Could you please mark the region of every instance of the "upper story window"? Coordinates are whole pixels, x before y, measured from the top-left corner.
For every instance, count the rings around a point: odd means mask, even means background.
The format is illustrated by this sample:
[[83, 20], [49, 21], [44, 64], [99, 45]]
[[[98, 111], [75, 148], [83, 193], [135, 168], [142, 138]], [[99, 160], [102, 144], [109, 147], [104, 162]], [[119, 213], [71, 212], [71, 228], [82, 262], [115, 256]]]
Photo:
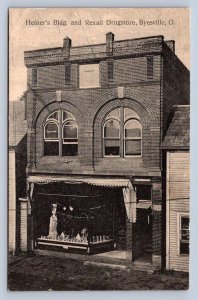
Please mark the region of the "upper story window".
[[49, 156], [74, 156], [78, 155], [78, 127], [74, 116], [70, 113], [66, 111], [62, 110], [58, 110], [49, 115], [45, 122], [44, 127], [44, 155]]
[[136, 156], [141, 156], [142, 150], [142, 127], [140, 122], [139, 117], [134, 111], [128, 108], [121, 108], [116, 109], [109, 113], [105, 119], [103, 126], [103, 146], [104, 156], [124, 157], [133, 156], [138, 157]]
[[32, 86], [36, 86], [37, 84], [37, 68], [33, 68], [32, 71]]
[[85, 64], [83, 65], [79, 65], [79, 87], [82, 88], [91, 88], [98, 87], [100, 86], [99, 69], [99, 64]]

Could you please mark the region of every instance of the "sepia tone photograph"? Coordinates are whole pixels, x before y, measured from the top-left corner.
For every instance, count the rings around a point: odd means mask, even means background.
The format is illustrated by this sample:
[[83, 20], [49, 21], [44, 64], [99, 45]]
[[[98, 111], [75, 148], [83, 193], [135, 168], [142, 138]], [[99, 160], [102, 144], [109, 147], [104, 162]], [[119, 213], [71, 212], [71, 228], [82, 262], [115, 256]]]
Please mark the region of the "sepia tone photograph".
[[9, 8], [9, 74], [8, 195], [8, 290], [13, 291], [154, 290], [185, 290], [189, 289], [190, 157], [190, 12], [187, 8], [20, 8]]

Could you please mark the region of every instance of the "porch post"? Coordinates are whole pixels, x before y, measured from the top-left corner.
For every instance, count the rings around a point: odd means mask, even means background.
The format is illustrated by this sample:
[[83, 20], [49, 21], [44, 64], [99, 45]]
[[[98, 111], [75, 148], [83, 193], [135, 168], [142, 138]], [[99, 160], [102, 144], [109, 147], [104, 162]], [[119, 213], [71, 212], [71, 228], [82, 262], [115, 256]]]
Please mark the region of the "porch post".
[[162, 265], [162, 183], [160, 182], [154, 182], [152, 186], [152, 202], [153, 216], [152, 237], [152, 262], [154, 269], [161, 269]]
[[128, 203], [125, 203], [126, 209], [128, 212], [126, 220], [126, 246], [127, 260], [130, 262], [132, 262], [133, 258], [133, 254], [134, 246], [132, 241], [133, 239], [133, 227], [135, 226], [136, 218], [136, 191], [134, 190], [130, 190], [128, 187], [127, 189], [128, 199]]

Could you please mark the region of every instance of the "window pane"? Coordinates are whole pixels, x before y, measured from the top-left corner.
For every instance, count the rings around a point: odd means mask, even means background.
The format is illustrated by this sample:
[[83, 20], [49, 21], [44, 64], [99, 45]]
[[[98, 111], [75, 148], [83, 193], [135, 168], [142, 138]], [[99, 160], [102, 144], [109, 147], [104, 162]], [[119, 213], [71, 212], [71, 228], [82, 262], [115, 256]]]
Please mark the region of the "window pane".
[[141, 155], [141, 140], [126, 140], [125, 143], [125, 155]]
[[105, 142], [105, 155], [119, 156], [120, 154], [120, 140], [114, 140], [110, 139], [112, 140], [105, 139], [104, 144]]
[[180, 254], [189, 254], [189, 243], [186, 243], [180, 242]]
[[120, 126], [118, 122], [114, 120], [110, 120], [105, 124], [104, 133], [104, 137], [106, 137], [119, 138], [120, 134]]
[[57, 111], [53, 113], [47, 118], [50, 119], [54, 119], [58, 121], [58, 111]]
[[111, 118], [115, 118], [120, 119], [120, 109], [118, 109], [120, 108], [116, 109], [112, 111], [107, 115], [106, 119]]
[[125, 128], [125, 137], [130, 138], [128, 137], [133, 138], [141, 137], [141, 127], [140, 123], [136, 120], [130, 120], [126, 123]]
[[65, 111], [62, 112], [63, 116], [63, 122], [68, 119], [72, 119], [75, 120], [74, 116], [70, 113]]
[[181, 220], [181, 229], [189, 229], [189, 218], [187, 217], [182, 217]]
[[58, 127], [56, 123], [53, 123], [52, 122], [48, 123], [45, 127], [45, 138], [48, 139], [57, 139], [58, 137]]
[[69, 138], [73, 139], [77, 138], [77, 126], [75, 122], [68, 122], [64, 125], [63, 130], [63, 138], [66, 139], [64, 138], [71, 139]]
[[128, 108], [124, 108], [124, 121], [125, 121], [130, 118], [134, 118], [139, 119], [139, 116], [132, 110]]
[[189, 241], [189, 218], [185, 217], [182, 217], [181, 220], [181, 239], [184, 241]]
[[59, 142], [55, 142], [45, 141], [44, 144], [44, 155], [47, 156], [58, 156], [59, 154]]
[[77, 156], [78, 154], [78, 144], [63, 144], [62, 147], [62, 156]]

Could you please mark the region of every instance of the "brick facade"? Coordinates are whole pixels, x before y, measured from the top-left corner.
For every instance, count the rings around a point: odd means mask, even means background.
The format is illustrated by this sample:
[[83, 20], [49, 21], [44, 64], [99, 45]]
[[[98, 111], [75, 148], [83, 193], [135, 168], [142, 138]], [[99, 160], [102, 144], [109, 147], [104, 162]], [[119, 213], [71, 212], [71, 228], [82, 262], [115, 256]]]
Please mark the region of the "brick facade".
[[[162, 243], [162, 222], [161, 153], [160, 146], [167, 124], [172, 105], [181, 104], [182, 98], [187, 104], [189, 100], [189, 93], [188, 89], [189, 73], [174, 53], [174, 42], [165, 42], [163, 36], [159, 36], [123, 41], [115, 41], [113, 33], [107, 33], [106, 38], [106, 44], [73, 47], [70, 38], [64, 38], [63, 48], [45, 49], [25, 52], [25, 61], [28, 71], [27, 116], [28, 125], [27, 140], [28, 165], [27, 174], [66, 174], [96, 176], [120, 176], [126, 178], [149, 178], [152, 190], [153, 225], [152, 232], [152, 247], [153, 263], [157, 268], [161, 265]], [[113, 110], [120, 107], [129, 108], [135, 112], [139, 117], [142, 128], [142, 155], [138, 157], [104, 157], [103, 148], [103, 126], [106, 116]], [[78, 157], [44, 156], [44, 124], [48, 116], [56, 110], [66, 110], [74, 116], [78, 125]], [[79, 88], [79, 67], [84, 64], [99, 64], [99, 87], [93, 88]], [[132, 249], [133, 229], [133, 224], [129, 223], [126, 227], [127, 249]], [[32, 68], [37, 68], [37, 84], [32, 86]], [[109, 81], [108, 67], [110, 61], [113, 72]], [[66, 81], [65, 72], [66, 68], [71, 72]]]

